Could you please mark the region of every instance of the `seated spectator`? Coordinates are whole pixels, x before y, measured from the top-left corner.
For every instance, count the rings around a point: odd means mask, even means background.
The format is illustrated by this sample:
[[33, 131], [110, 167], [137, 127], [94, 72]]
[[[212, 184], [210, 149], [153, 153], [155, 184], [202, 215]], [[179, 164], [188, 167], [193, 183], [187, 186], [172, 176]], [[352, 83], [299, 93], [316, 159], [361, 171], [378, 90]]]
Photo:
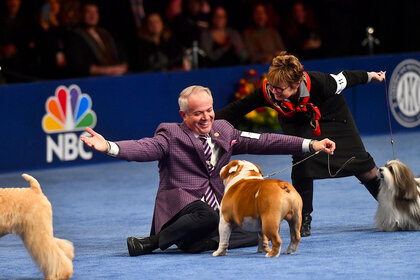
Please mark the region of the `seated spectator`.
[[290, 52], [295, 54], [301, 59], [321, 58], [322, 54], [322, 42], [319, 33], [318, 24], [312, 12], [303, 2], [297, 1], [292, 6], [291, 12], [285, 26], [286, 45]]
[[132, 72], [155, 71], [165, 71], [177, 69], [181, 69], [182, 67], [183, 49], [181, 44], [172, 36], [170, 31], [164, 24], [161, 16], [157, 13], [152, 13], [148, 15], [147, 14], [146, 23], [142, 28], [140, 33], [140, 37], [136, 45], [133, 59], [131, 65]]
[[174, 34], [175, 38], [187, 49], [192, 47], [194, 41], [199, 42], [202, 30], [209, 27], [209, 23], [207, 11], [203, 12], [203, 8], [207, 2], [200, 0], [184, 0], [182, 4], [182, 12], [174, 17], [171, 23], [171, 28]]
[[81, 7], [82, 17], [81, 15], [82, 26], [74, 31], [74, 37], [69, 40], [69, 47], [67, 53], [69, 69], [77, 76], [92, 76], [99, 75], [118, 76], [127, 73], [128, 65], [126, 62], [124, 52], [118, 46], [114, 39], [107, 30], [98, 26], [99, 18], [99, 13], [98, 4], [94, 1], [90, 0], [83, 3]]
[[247, 53], [241, 36], [239, 32], [232, 28], [228, 27], [227, 13], [224, 7], [218, 6], [214, 8], [211, 20], [211, 28], [203, 31], [201, 35], [200, 46], [206, 54], [208, 66], [213, 67], [233, 65], [242, 64], [246, 62], [247, 58]]
[[66, 31], [70, 31], [80, 24], [80, 2], [77, 0], [61, 0], [59, 18], [61, 25]]
[[67, 59], [65, 53], [65, 47], [69, 39], [70, 33], [70, 27], [62, 23], [62, 19], [67, 16], [68, 8], [62, 10], [62, 0], [46, 0], [41, 10], [39, 17], [39, 33], [37, 37], [37, 47], [39, 54], [40, 74], [43, 78], [52, 79], [60, 79], [69, 77], [70, 75], [67, 68]]
[[274, 57], [280, 54], [280, 52], [286, 50], [285, 46], [279, 32], [275, 29], [268, 25], [268, 19], [266, 7], [263, 3], [258, 3], [253, 6], [253, 23], [244, 30], [244, 40], [246, 48], [248, 52], [250, 63], [270, 63]]
[[60, 6], [61, 4], [59, 0], [46, 0], [44, 4], [41, 9], [39, 20], [40, 25], [43, 30], [49, 30], [54, 28], [60, 26], [59, 18]]
[[36, 66], [36, 56], [33, 49], [34, 49], [35, 44], [33, 36], [35, 34], [33, 26], [34, 26], [29, 17], [22, 12], [21, 4], [21, 0], [6, 0], [0, 8], [0, 63], [5, 82], [8, 83], [22, 82], [36, 80], [32, 75], [34, 75]]
[[163, 3], [160, 1], [134, 0], [109, 0], [98, 2], [101, 15], [100, 22], [101, 26], [109, 32], [115, 40], [117, 40], [124, 49], [129, 63], [130, 65], [132, 57], [136, 54], [136, 48], [134, 42], [138, 39], [139, 33], [145, 24], [146, 16], [150, 11], [156, 11], [155, 6]]

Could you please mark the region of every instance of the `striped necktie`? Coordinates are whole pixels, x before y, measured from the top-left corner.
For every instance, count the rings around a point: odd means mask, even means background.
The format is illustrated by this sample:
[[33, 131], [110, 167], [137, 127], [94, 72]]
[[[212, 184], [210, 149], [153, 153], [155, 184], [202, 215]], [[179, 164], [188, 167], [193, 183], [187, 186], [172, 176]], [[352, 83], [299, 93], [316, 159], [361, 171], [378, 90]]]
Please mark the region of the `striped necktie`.
[[[204, 155], [206, 162], [210, 175], [212, 175], [212, 174], [215, 169], [215, 168], [211, 163], [212, 150], [211, 149], [207, 140], [206, 136], [204, 136], [200, 135], [199, 138], [202, 142], [203, 145]], [[215, 194], [210, 184], [206, 190], [204, 197], [205, 202], [215, 210], [217, 210], [218, 206]]]

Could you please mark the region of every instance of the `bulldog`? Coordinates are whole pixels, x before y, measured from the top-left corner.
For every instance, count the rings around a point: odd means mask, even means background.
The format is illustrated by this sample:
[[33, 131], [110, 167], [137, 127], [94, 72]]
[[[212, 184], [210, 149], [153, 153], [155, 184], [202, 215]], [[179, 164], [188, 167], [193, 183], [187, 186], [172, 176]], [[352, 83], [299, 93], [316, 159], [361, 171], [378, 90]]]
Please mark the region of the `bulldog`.
[[[220, 239], [218, 249], [213, 254], [213, 256], [226, 256], [233, 223], [248, 231], [258, 231], [259, 241], [257, 253], [267, 253], [265, 257], [278, 257], [281, 247], [282, 240], [279, 235], [280, 224], [284, 218], [289, 224], [291, 240], [288, 247], [282, 254], [292, 254], [296, 253], [301, 238], [300, 231], [302, 220], [302, 209], [303, 203], [301, 197], [292, 185], [284, 181], [273, 179], [264, 179], [260, 167], [250, 162], [242, 160], [234, 160], [222, 168], [220, 172], [221, 177], [225, 186], [225, 193], [220, 206], [220, 211], [219, 234]], [[269, 248], [268, 241], [269, 239], [272, 245], [272, 249]]]

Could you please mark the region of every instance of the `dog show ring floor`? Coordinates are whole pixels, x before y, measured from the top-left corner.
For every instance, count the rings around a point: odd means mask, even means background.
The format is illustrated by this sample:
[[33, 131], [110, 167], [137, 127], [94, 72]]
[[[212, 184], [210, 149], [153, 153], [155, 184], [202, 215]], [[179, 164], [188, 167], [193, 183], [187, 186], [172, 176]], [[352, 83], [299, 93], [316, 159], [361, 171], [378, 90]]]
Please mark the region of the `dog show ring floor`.
[[[73, 241], [75, 251], [73, 279], [238, 279], [420, 279], [420, 232], [380, 232], [375, 228], [374, 221], [377, 203], [355, 177], [316, 180], [314, 186], [314, 207], [311, 236], [302, 238], [296, 255], [281, 255], [277, 258], [265, 258], [263, 254], [256, 253], [257, 246], [230, 250], [225, 257], [212, 257], [212, 251], [195, 254], [185, 254], [174, 246], [165, 251], [156, 250], [153, 254], [134, 257], [129, 256], [125, 240], [129, 236], [149, 236], [158, 179], [157, 162], [137, 163], [119, 161], [110, 158], [109, 162], [71, 167], [39, 170], [24, 170], [17, 172], [0, 174], [0, 187], [29, 187], [28, 183], [21, 177], [21, 173], [28, 173], [36, 178], [52, 205], [53, 213], [54, 236]], [[0, 279], [42, 279], [42, 274], [30, 258], [21, 240], [17, 237], [9, 234], [0, 239]], [[420, 176], [420, 132], [394, 134], [395, 157], [408, 165], [416, 176]], [[379, 167], [394, 158], [389, 135], [367, 135], [362, 137], [366, 148]], [[239, 155], [231, 159], [245, 159], [259, 165], [265, 174], [270, 174], [291, 165], [291, 156], [271, 156]], [[286, 249], [290, 239], [287, 221], [281, 223], [282, 252]], [[290, 182], [290, 168], [272, 178]]]

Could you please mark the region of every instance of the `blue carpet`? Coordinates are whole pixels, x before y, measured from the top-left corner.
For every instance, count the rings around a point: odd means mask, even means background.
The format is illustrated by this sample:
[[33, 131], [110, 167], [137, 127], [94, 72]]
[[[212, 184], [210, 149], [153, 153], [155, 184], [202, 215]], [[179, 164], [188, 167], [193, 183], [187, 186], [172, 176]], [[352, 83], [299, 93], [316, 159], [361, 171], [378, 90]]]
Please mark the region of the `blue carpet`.
[[[278, 278], [285, 279], [420, 279], [420, 232], [398, 232], [388, 233], [378, 232], [373, 225], [377, 203], [354, 177], [315, 181], [314, 209], [312, 227], [312, 236], [303, 238], [296, 255], [283, 255], [271, 260], [256, 252], [256, 247], [252, 247], [230, 250], [226, 257], [211, 257], [211, 251], [196, 255], [185, 254], [173, 247], [164, 252], [158, 251], [154, 254], [130, 258], [126, 248], [126, 236], [148, 236], [158, 182], [157, 163], [129, 163], [110, 159], [109, 163], [47, 170], [22, 170], [38, 179], [53, 208], [55, 236], [73, 241], [75, 247], [74, 272], [73, 279], [270, 279]], [[21, 241], [16, 236], [7, 235], [0, 239], [0, 279], [41, 279], [42, 275], [32, 262]], [[396, 157], [406, 163], [416, 175], [420, 174], [420, 133], [394, 134]], [[364, 144], [379, 166], [393, 158], [389, 135], [363, 136]], [[245, 155], [234, 157], [249, 160], [259, 165], [267, 175], [290, 165], [290, 156], [260, 156]], [[26, 181], [17, 173], [0, 174], [0, 186], [9, 187], [16, 186], [27, 187]], [[285, 250], [290, 240], [287, 223], [283, 221], [280, 232]], [[290, 168], [274, 178], [290, 181]]]

